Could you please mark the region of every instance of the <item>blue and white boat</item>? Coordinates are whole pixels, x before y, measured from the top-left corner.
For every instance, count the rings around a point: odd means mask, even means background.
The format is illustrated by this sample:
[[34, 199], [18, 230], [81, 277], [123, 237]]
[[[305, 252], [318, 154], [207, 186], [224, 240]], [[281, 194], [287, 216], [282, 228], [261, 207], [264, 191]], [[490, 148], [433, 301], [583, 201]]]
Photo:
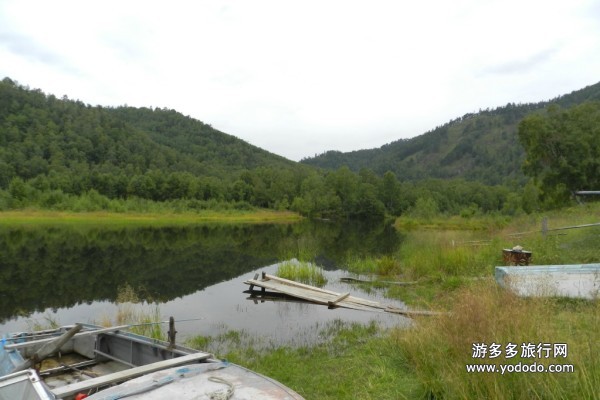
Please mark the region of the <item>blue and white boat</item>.
[[212, 354], [170, 343], [127, 332], [128, 326], [107, 328], [86, 324], [76, 324], [55, 329], [26, 333], [16, 333], [2, 339], [0, 351], [0, 400], [47, 400], [64, 399], [113, 400], [125, 398], [150, 400], [157, 399], [303, 399], [299, 394], [276, 381], [237, 365], [216, 359]]

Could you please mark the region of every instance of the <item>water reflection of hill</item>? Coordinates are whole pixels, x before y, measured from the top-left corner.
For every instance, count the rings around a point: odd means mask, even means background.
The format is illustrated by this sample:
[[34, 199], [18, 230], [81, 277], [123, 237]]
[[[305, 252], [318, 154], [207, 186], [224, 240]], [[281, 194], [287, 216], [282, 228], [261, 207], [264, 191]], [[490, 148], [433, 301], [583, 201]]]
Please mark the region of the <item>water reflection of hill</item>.
[[81, 303], [103, 300], [115, 301], [119, 287], [126, 283], [140, 291], [146, 300], [165, 302], [197, 291], [222, 281], [230, 279], [281, 259], [296, 257], [302, 253], [311, 253], [330, 266], [339, 263], [349, 251], [356, 253], [386, 253], [396, 247], [399, 241], [398, 236], [382, 225], [370, 226], [354, 226], [308, 222], [291, 225], [204, 226], [168, 228], [92, 228], [46, 227], [0, 228], [0, 321], [21, 314], [27, 315], [35, 311], [72, 306]]

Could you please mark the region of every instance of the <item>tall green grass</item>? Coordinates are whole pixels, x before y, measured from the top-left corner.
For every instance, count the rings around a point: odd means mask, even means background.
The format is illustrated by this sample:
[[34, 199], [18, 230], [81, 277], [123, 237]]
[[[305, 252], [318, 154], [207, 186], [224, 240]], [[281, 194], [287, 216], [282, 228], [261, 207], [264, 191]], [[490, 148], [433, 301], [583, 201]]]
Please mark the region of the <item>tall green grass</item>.
[[[549, 298], [520, 298], [501, 288], [492, 279], [495, 265], [503, 265], [502, 249], [520, 245], [533, 253], [532, 264], [570, 264], [600, 262], [600, 227], [548, 232], [545, 236], [541, 234], [542, 220], [548, 217], [548, 228], [554, 228], [600, 222], [600, 207], [595, 204], [542, 215], [521, 216], [504, 227], [470, 232], [454, 230], [447, 231], [421, 230], [412, 231], [396, 255], [406, 274], [428, 283], [424, 288], [390, 288], [388, 295], [422, 304], [422, 297], [427, 297], [426, 304], [431, 307], [447, 309], [450, 313], [438, 318], [419, 319], [412, 330], [395, 330], [390, 336], [422, 385], [427, 398], [450, 399], [492, 398], [497, 399], [600, 399], [600, 300], [591, 301]], [[568, 358], [533, 359], [524, 357], [496, 360], [472, 358], [474, 343], [492, 344], [525, 343], [567, 343]], [[466, 364], [489, 363], [573, 364], [575, 373], [467, 373]]]
[[327, 279], [323, 273], [323, 269], [310, 262], [305, 262], [294, 260], [288, 260], [290, 261], [285, 261], [279, 264], [276, 275], [282, 278], [288, 279], [319, 287], [323, 286], [327, 283]]
[[[456, 293], [450, 314], [437, 318], [419, 320], [414, 329], [393, 331], [392, 338], [423, 385], [428, 398], [445, 399], [572, 399], [600, 399], [600, 331], [600, 302], [573, 301], [554, 299], [532, 299], [519, 298], [489, 282], [479, 282], [474, 285], [461, 289]], [[568, 353], [567, 358], [535, 358], [521, 357], [521, 347], [516, 357], [508, 359], [502, 356], [497, 359], [473, 358], [473, 346], [477, 343], [490, 344], [494, 343], [501, 344], [503, 350], [508, 343], [521, 344], [525, 343], [542, 344], [567, 343]], [[519, 364], [574, 364], [574, 373], [493, 373], [466, 373], [467, 364]]]
[[402, 244], [396, 256], [408, 276], [415, 279], [424, 278], [435, 278], [453, 276], [485, 276], [493, 272], [493, 266], [498, 265], [502, 258], [502, 240], [485, 233], [474, 234], [456, 231], [415, 231], [410, 234]]
[[385, 277], [388, 277], [400, 275], [402, 271], [401, 265], [397, 258], [390, 256], [384, 256], [379, 258], [367, 257], [351, 257], [346, 261], [345, 266], [348, 271], [358, 274], [371, 275], [377, 275]]

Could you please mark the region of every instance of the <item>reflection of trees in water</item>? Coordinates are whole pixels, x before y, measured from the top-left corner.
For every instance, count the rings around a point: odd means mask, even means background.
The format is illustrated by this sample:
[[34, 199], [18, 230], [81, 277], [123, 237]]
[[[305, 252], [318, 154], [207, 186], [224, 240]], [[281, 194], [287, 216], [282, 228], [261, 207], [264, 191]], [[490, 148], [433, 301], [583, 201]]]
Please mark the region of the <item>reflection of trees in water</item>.
[[69, 307], [80, 303], [116, 299], [118, 288], [126, 283], [136, 289], [144, 300], [164, 302], [195, 292], [206, 287], [280, 260], [298, 256], [309, 247], [311, 253], [333, 264], [343, 259], [347, 250], [366, 252], [369, 247], [379, 253], [382, 248], [398, 241], [396, 234], [392, 239], [385, 239], [387, 228], [344, 227], [337, 224], [304, 222], [292, 225], [209, 226], [158, 228], [92, 228], [46, 227], [0, 228], [0, 321], [13, 316], [52, 308]]

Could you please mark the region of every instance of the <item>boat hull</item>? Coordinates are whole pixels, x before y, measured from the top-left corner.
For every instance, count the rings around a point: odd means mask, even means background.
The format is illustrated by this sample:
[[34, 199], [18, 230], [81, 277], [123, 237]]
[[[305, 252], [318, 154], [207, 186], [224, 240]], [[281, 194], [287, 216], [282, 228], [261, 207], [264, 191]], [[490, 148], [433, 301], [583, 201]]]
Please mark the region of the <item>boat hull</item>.
[[[48, 331], [10, 335], [0, 345], [0, 400], [11, 399], [38, 400], [72, 399], [84, 393], [91, 400], [124, 398], [132, 399], [215, 398], [230, 391], [228, 399], [303, 399], [297, 393], [278, 382], [242, 367], [217, 360], [212, 354], [126, 332], [123, 327], [103, 328], [92, 325], [79, 324]], [[75, 332], [83, 327], [80, 333]]]
[[535, 266], [511, 267], [499, 266], [495, 268], [495, 279], [499, 285], [510, 290], [519, 296], [528, 297], [564, 297], [590, 299], [600, 298], [600, 264], [578, 264], [576, 265], [557, 265]]

